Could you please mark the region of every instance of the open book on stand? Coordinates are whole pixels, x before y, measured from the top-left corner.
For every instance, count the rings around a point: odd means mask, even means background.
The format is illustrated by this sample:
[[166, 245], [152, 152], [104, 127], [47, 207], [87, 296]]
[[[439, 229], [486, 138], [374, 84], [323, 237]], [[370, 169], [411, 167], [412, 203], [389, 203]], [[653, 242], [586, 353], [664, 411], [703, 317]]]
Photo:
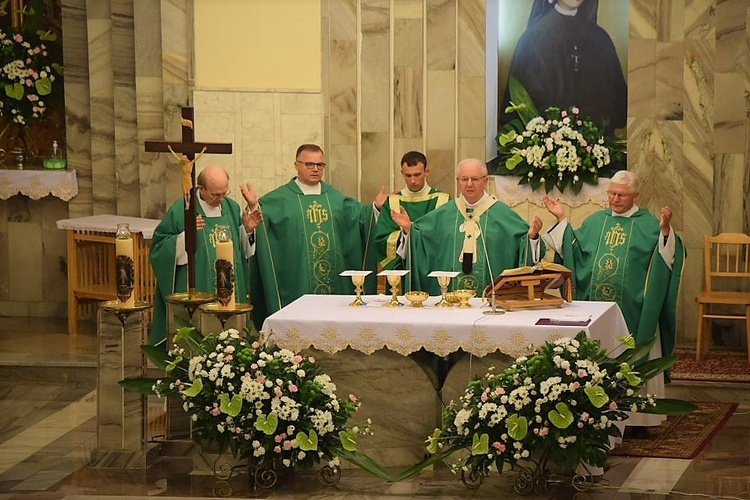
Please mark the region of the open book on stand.
[[[572, 302], [572, 271], [561, 265], [549, 262], [541, 262], [533, 266], [527, 266], [504, 270], [484, 291], [484, 297], [492, 303], [507, 310], [535, 307], [561, 307], [564, 302]], [[561, 294], [548, 293], [549, 290], [557, 290], [564, 286]]]

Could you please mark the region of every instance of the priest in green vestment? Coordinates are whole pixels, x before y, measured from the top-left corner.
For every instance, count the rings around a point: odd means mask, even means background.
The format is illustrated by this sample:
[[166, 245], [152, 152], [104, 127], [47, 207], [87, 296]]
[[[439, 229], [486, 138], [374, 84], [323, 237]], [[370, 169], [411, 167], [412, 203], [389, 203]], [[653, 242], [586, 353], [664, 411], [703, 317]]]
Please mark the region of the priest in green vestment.
[[[675, 326], [678, 295], [685, 254], [683, 243], [670, 226], [672, 213], [669, 207], [662, 207], [659, 219], [635, 204], [638, 194], [637, 178], [631, 171], [620, 171], [613, 176], [608, 189], [609, 209], [600, 211], [588, 216], [581, 226], [574, 230], [566, 220], [563, 205], [547, 196], [543, 199], [548, 210], [559, 222], [543, 236], [548, 245], [555, 250], [558, 259], [575, 274], [573, 296], [575, 300], [613, 301], [619, 305], [631, 333], [639, 343], [658, 334], [659, 340], [650, 354], [651, 358], [672, 354], [675, 343]], [[658, 396], [664, 396], [663, 378], [656, 377], [653, 385], [647, 387], [647, 391]], [[654, 425], [651, 423], [633, 423], [630, 418], [629, 425]], [[629, 332], [613, 332], [613, 335], [622, 335]]]
[[427, 159], [423, 153], [416, 151], [410, 151], [403, 155], [401, 162], [401, 173], [406, 183], [406, 188], [388, 196], [377, 222], [375, 240], [379, 263], [385, 270], [404, 269], [404, 262], [408, 247], [408, 235], [410, 231], [412, 222], [429, 212], [443, 205], [450, 199], [449, 195], [429, 186], [427, 182], [429, 171]]
[[539, 233], [542, 226], [542, 220], [536, 216], [531, 227], [511, 208], [486, 192], [488, 178], [486, 166], [480, 159], [466, 159], [459, 164], [457, 180], [462, 193], [460, 197], [445, 204], [414, 222], [410, 235], [411, 255], [408, 263], [412, 274], [412, 289], [427, 291], [432, 295], [437, 295], [441, 292], [436, 279], [427, 276], [431, 271], [456, 271], [460, 274], [451, 282], [452, 289], [473, 289], [480, 296], [487, 285], [505, 269], [535, 264], [544, 253], [544, 245], [540, 242]]
[[[260, 223], [262, 217], [259, 211], [241, 211], [237, 202], [227, 197], [229, 193], [229, 177], [224, 169], [214, 164], [205, 168], [197, 177], [196, 224], [198, 230], [196, 236], [196, 291], [216, 293], [216, 276], [215, 267], [218, 226], [226, 225], [230, 228], [233, 245], [235, 301], [247, 302], [248, 260], [253, 251], [250, 239], [255, 227]], [[156, 276], [156, 286], [151, 337], [151, 344], [163, 342], [166, 337], [168, 307], [165, 300], [166, 295], [187, 291], [188, 281], [188, 258], [185, 248], [185, 198], [180, 198], [169, 209], [155, 230], [151, 244], [149, 257]], [[251, 187], [242, 190], [254, 194]]]
[[373, 270], [365, 285], [366, 293], [375, 293], [377, 261], [373, 246], [376, 220], [376, 210], [380, 210], [386, 198], [385, 190], [381, 189], [374, 204], [364, 204], [344, 194], [321, 180], [326, 165], [323, 150], [315, 144], [304, 144], [298, 148], [294, 164], [298, 175], [286, 184], [262, 196], [259, 201], [263, 215], [263, 224], [256, 229], [256, 252], [251, 261], [251, 277], [250, 284], [254, 322], [260, 328], [265, 318], [305, 294], [354, 294], [354, 288], [350, 277], [338, 276], [343, 270]]

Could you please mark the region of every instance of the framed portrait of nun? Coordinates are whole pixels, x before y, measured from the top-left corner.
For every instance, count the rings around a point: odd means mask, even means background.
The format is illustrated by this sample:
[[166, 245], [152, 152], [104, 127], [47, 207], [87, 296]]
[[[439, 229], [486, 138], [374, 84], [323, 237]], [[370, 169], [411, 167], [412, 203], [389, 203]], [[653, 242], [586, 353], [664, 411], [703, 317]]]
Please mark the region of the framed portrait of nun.
[[[541, 112], [552, 106], [564, 109], [574, 106], [579, 108], [581, 113], [608, 132], [616, 132], [624, 138], [627, 118], [627, 48], [629, 33], [629, 0], [496, 0], [497, 18], [497, 124], [501, 126], [516, 117], [505, 113], [510, 100], [508, 88], [509, 76], [515, 77], [528, 92], [537, 109]], [[488, 25], [488, 36], [492, 29]]]

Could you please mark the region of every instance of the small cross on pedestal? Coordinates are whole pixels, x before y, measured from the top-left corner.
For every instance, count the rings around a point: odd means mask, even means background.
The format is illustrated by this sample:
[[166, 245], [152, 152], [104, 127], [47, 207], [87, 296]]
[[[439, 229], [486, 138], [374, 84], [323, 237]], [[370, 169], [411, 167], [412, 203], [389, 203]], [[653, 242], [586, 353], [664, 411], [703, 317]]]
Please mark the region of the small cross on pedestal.
[[196, 177], [194, 163], [203, 153], [220, 154], [232, 154], [232, 143], [217, 143], [195, 142], [194, 131], [194, 108], [185, 106], [181, 110], [182, 142], [158, 141], [145, 141], [145, 152], [171, 153], [181, 161], [183, 172], [183, 191], [186, 203], [185, 218], [185, 246], [188, 257], [188, 291], [191, 297], [195, 295], [195, 257], [197, 246], [196, 223], [195, 181]]

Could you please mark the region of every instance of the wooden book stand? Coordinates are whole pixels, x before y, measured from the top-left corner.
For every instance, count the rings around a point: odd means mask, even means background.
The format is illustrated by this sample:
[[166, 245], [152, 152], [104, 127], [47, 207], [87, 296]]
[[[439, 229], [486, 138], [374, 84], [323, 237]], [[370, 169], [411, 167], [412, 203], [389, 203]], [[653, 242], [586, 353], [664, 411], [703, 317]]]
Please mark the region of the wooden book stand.
[[[564, 302], [572, 302], [572, 271], [561, 265], [548, 262], [541, 262], [534, 266], [528, 266], [504, 270], [484, 292], [484, 296], [492, 304], [508, 310], [537, 307], [561, 307]], [[547, 290], [559, 289], [564, 284], [564, 297], [548, 293]]]

